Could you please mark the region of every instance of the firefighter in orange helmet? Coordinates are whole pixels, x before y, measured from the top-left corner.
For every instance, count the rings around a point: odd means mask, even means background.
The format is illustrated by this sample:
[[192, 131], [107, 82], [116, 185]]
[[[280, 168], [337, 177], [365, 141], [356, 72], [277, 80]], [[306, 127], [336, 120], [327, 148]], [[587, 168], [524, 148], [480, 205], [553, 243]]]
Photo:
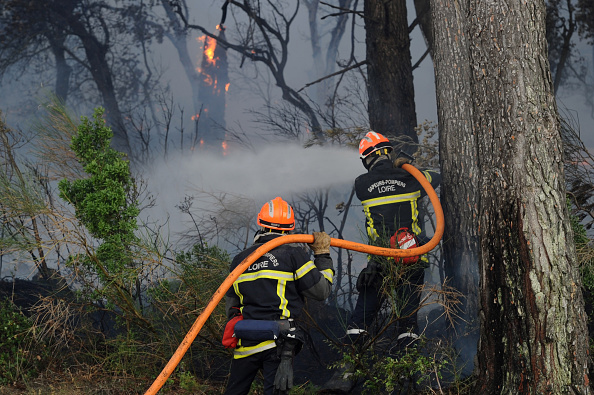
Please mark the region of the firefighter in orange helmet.
[[[360, 158], [367, 171], [355, 179], [355, 192], [362, 204], [366, 219], [366, 228], [370, 244], [386, 246], [393, 243], [387, 242], [401, 229], [405, 229], [423, 245], [426, 240], [425, 233], [419, 221], [418, 200], [427, 194], [419, 183], [410, 173], [400, 167], [404, 164], [412, 162], [409, 156], [399, 157], [392, 161], [391, 154], [393, 150], [392, 144], [386, 137], [373, 131], [369, 131], [360, 142], [359, 147]], [[381, 306], [382, 269], [380, 263], [371, 255], [367, 267], [359, 274], [357, 285], [359, 297], [347, 329], [347, 335], [356, 335], [365, 332], [366, 327], [370, 325]], [[416, 336], [417, 329], [416, 314], [407, 314], [416, 308], [419, 302], [419, 294], [411, 290], [410, 295], [402, 313], [402, 317], [411, 316], [398, 322], [402, 336]], [[417, 265], [412, 268], [409, 280], [412, 288], [423, 283], [424, 265]], [[429, 169], [422, 172], [435, 189], [441, 181], [440, 174]], [[421, 262], [427, 263], [426, 257], [422, 257]]]
[[[284, 394], [293, 386], [292, 369], [293, 356], [300, 350], [302, 337], [296, 321], [300, 316], [306, 297], [322, 301], [330, 295], [334, 273], [332, 260], [330, 256], [330, 237], [324, 232], [313, 232], [314, 242], [309, 245], [314, 255], [313, 262], [308, 251], [295, 244], [284, 244], [264, 254], [241, 274], [226, 294], [226, 312], [230, 320], [239, 315], [241, 319], [235, 324], [234, 333], [239, 339], [236, 345], [225, 394], [230, 395], [248, 394], [251, 384], [260, 369], [264, 374], [264, 394]], [[295, 228], [294, 212], [291, 206], [279, 196], [264, 204], [257, 218], [257, 223], [260, 227], [254, 238], [254, 244], [236, 256], [230, 266], [231, 272], [248, 256], [264, 243], [287, 234]]]
[[[405, 229], [408, 235], [420, 245], [424, 244], [427, 240], [419, 220], [417, 201], [427, 194], [418, 181], [409, 173], [400, 167], [406, 163], [410, 163], [412, 158], [407, 156], [392, 158], [393, 147], [389, 140], [380, 133], [369, 131], [361, 140], [359, 146], [360, 158], [367, 172], [356, 178], [355, 183], [356, 195], [362, 204], [366, 219], [366, 227], [369, 243], [386, 247], [394, 244], [389, 241], [395, 239], [401, 229]], [[375, 318], [383, 303], [382, 288], [384, 277], [382, 271], [382, 262], [374, 256], [369, 256], [367, 265], [358, 276], [356, 287], [359, 293], [355, 307], [348, 321], [345, 340], [353, 343], [360, 335], [365, 333]], [[424, 269], [428, 260], [424, 255], [407, 272], [407, 279], [395, 285], [400, 288], [399, 294], [403, 294], [403, 305], [400, 310], [403, 319], [398, 322], [399, 333], [396, 347], [403, 347], [418, 338], [417, 317], [415, 312], [420, 302], [419, 287], [424, 281]], [[325, 386], [326, 389], [336, 388], [348, 391], [351, 383], [345, 379], [344, 371], [337, 371]], [[435, 189], [441, 181], [440, 174], [429, 169], [422, 172]]]

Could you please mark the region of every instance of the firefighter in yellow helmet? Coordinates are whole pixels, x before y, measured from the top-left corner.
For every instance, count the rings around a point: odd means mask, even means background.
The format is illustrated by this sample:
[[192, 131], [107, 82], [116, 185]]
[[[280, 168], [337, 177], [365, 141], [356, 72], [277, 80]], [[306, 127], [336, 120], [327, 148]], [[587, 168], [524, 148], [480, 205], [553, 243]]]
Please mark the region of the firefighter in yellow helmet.
[[[226, 295], [226, 311], [230, 322], [235, 322], [233, 332], [237, 340], [225, 395], [247, 394], [258, 371], [262, 370], [264, 381], [264, 394], [286, 394], [293, 384], [292, 365], [294, 355], [300, 350], [302, 337], [295, 320], [299, 318], [306, 297], [322, 301], [330, 295], [334, 273], [332, 260], [330, 256], [330, 237], [324, 232], [314, 232], [314, 242], [309, 245], [314, 255], [313, 262], [308, 251], [295, 244], [284, 244], [266, 253], [253, 263], [234, 283]], [[294, 212], [291, 206], [279, 196], [264, 204], [257, 218], [257, 223], [260, 227], [254, 238], [254, 244], [236, 256], [230, 266], [231, 272], [248, 256], [264, 243], [287, 234], [295, 228]]]

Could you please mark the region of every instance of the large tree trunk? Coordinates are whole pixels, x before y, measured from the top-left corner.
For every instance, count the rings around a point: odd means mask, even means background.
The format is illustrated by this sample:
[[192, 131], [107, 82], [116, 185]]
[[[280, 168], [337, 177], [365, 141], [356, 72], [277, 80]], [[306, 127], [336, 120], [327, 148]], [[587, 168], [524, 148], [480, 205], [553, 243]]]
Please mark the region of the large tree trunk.
[[[369, 102], [368, 107], [370, 127], [376, 131], [391, 137], [408, 137], [408, 141], [418, 144], [418, 139], [415, 129], [417, 125], [414, 97], [414, 90], [407, 17], [406, 0], [395, 0], [391, 1], [377, 0], [365, 0], [364, 9], [366, 36], [366, 46]], [[412, 154], [417, 148], [411, 146], [407, 149]]]
[[94, 37], [90, 36], [79, 36], [83, 44], [90, 67], [91, 74], [101, 96], [106, 110], [106, 114], [109, 124], [113, 131], [113, 135], [112, 144], [114, 148], [129, 155], [131, 154], [131, 148], [123, 118], [116, 95], [110, 68], [109, 68], [104, 47], [100, 45]]
[[482, 393], [588, 393], [587, 378], [588, 341], [585, 314], [571, 230], [566, 205], [560, 128], [548, 61], [545, 34], [545, 0], [527, 2], [516, 0], [469, 0], [468, 27], [474, 106], [474, 127], [478, 134], [479, 190], [479, 227], [481, 295], [481, 335], [478, 354], [479, 372], [477, 388]]
[[448, 283], [462, 294], [460, 319], [455, 322], [453, 329], [454, 344], [464, 363], [464, 375], [471, 374], [478, 341], [478, 282], [478, 187], [477, 136], [472, 123], [471, 71], [469, 67], [468, 36], [464, 33], [463, 18], [468, 10], [463, 8], [467, 4], [453, 0], [432, 0], [431, 4], [433, 25], [430, 30], [435, 33], [430, 41], [434, 43], [433, 52], [438, 112], [441, 170], [443, 179], [441, 187], [441, 198], [445, 219], [445, 237], [443, 242], [444, 268]]

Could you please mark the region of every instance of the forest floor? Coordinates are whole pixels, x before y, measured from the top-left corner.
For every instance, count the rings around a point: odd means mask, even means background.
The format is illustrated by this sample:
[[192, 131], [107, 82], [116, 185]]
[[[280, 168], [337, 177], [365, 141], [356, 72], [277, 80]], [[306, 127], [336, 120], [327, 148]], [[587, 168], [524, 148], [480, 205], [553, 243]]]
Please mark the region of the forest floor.
[[[141, 380], [131, 377], [106, 377], [98, 375], [86, 374], [69, 375], [62, 373], [47, 373], [39, 377], [14, 386], [0, 386], [0, 395], [120, 395], [143, 394], [153, 384], [149, 378]], [[159, 392], [160, 394], [183, 395], [213, 395], [222, 394], [224, 388], [222, 383], [196, 383], [191, 387], [185, 389], [175, 384], [166, 384]]]

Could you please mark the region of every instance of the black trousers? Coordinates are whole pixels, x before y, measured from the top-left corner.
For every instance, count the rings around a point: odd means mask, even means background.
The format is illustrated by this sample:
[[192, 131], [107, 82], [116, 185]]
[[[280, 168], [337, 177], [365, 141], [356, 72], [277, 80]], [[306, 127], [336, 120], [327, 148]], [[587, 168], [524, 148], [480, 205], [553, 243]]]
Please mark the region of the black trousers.
[[240, 359], [233, 359], [230, 370], [230, 375], [224, 395], [248, 395], [251, 385], [259, 370], [263, 370], [264, 382], [264, 395], [273, 395], [274, 391], [274, 381], [277, 369], [280, 363], [280, 358], [278, 357], [276, 348], [272, 348]]
[[[411, 316], [403, 319], [399, 322], [400, 332], [411, 331], [417, 333], [417, 314], [411, 314], [420, 304], [420, 296], [419, 287], [424, 283], [424, 267], [419, 267], [406, 274], [406, 279], [397, 285], [399, 297], [403, 303], [401, 314], [402, 317]], [[353, 328], [365, 329], [372, 324], [384, 301], [381, 286], [382, 281], [376, 281], [374, 285], [364, 287], [359, 291], [359, 295], [353, 312], [347, 326]]]

